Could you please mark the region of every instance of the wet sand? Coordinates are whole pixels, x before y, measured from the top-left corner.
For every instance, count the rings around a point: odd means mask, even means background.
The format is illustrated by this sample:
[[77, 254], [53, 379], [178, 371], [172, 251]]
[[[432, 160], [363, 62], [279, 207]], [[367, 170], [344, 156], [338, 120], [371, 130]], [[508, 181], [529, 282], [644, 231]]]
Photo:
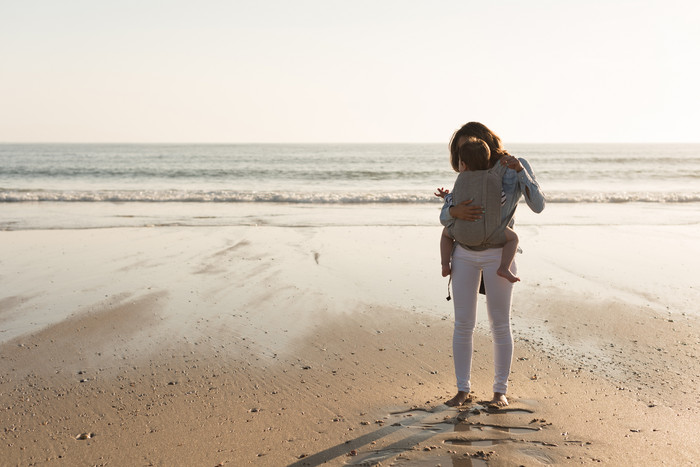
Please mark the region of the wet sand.
[[[700, 325], [695, 280], [688, 274], [700, 252], [696, 209], [681, 207], [649, 222], [651, 207], [626, 207], [623, 221], [613, 207], [581, 207], [574, 213], [550, 205], [541, 217], [520, 216], [518, 231], [525, 254], [517, 256], [522, 282], [515, 286], [513, 317], [515, 352], [509, 392], [510, 408], [491, 412], [485, 406], [492, 380], [491, 345], [482, 301], [480, 307], [473, 377], [476, 403], [456, 409], [443, 404], [455, 391], [451, 355], [452, 303], [445, 301], [446, 281], [440, 275], [438, 251], [439, 227], [421, 223], [436, 212], [419, 209], [417, 225], [404, 225], [408, 210], [399, 207], [387, 226], [379, 210], [313, 210], [276, 206], [279, 217], [239, 213], [240, 225], [103, 226], [92, 229], [35, 229], [0, 232], [0, 456], [7, 465], [53, 464], [68, 465], [315, 465], [371, 464], [393, 465], [522, 465], [600, 463], [608, 465], [690, 465], [699, 458]], [[323, 226], [310, 221], [318, 217], [327, 220]]]

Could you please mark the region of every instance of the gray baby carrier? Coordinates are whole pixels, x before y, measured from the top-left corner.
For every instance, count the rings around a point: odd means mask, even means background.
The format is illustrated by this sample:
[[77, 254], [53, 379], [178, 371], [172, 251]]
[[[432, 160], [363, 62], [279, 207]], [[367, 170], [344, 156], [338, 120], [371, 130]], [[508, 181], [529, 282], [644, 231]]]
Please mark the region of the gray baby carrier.
[[471, 171], [463, 171], [457, 178], [452, 192], [454, 205], [459, 205], [462, 201], [473, 200], [471, 205], [482, 206], [485, 211], [481, 218], [475, 221], [467, 221], [456, 219], [448, 230], [453, 239], [467, 249], [478, 250], [503, 247], [506, 242], [504, 231], [511, 218], [501, 220], [502, 177], [507, 168], [498, 162], [493, 168], [487, 170]]

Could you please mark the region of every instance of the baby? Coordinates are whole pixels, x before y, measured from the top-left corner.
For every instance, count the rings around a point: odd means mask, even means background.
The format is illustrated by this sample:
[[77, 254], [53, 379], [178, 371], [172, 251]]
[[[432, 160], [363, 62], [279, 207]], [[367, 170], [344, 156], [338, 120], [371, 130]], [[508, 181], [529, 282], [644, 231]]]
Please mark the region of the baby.
[[[487, 144], [483, 140], [475, 138], [470, 138], [459, 148], [459, 172], [483, 170], [489, 170], [490, 151]], [[501, 262], [496, 274], [513, 283], [521, 280], [510, 271], [518, 245], [518, 236], [510, 227], [506, 227], [504, 231], [506, 242], [503, 247]], [[450, 262], [454, 244], [454, 240], [448, 231], [452, 225], [448, 225], [443, 230], [440, 243], [440, 249], [442, 268], [442, 276], [445, 277], [451, 274]], [[446, 203], [452, 204], [452, 198], [453, 194], [440, 187], [435, 195], [444, 199]]]

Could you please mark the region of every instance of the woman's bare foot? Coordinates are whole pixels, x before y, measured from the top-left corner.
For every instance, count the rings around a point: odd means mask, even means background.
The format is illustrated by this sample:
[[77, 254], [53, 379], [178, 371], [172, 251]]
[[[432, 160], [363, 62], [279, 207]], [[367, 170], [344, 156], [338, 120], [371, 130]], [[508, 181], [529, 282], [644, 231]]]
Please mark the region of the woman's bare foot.
[[450, 275], [451, 273], [451, 269], [449, 264], [443, 264], [442, 267], [442, 277], [446, 277]]
[[458, 391], [458, 393], [451, 399], [445, 403], [447, 406], [454, 407], [463, 405], [468, 402], [472, 402], [472, 398], [468, 392]]
[[500, 408], [505, 407], [509, 405], [508, 401], [504, 393], [501, 393], [495, 392], [493, 398], [489, 403], [489, 407], [492, 408]]
[[519, 281], [520, 281], [519, 277], [518, 277], [514, 275], [510, 272], [509, 268], [501, 267], [497, 270], [497, 275], [503, 277], [512, 283]]

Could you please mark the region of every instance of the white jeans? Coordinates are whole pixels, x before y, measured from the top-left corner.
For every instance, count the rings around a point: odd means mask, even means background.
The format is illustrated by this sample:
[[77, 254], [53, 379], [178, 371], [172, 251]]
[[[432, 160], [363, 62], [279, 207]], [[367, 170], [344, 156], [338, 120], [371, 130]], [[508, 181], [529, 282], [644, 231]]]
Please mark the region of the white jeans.
[[[494, 358], [495, 374], [493, 392], [506, 393], [513, 352], [513, 343], [510, 324], [510, 310], [513, 284], [496, 273], [501, 261], [502, 248], [498, 248], [481, 251], [472, 251], [457, 245], [453, 252], [451, 269], [455, 319], [453, 342], [453, 354], [458, 391], [470, 392], [470, 377], [473, 348], [473, 333], [476, 323], [477, 300], [480, 277], [482, 271], [486, 290], [487, 311], [494, 343]], [[515, 261], [511, 267], [512, 273], [517, 273]]]

